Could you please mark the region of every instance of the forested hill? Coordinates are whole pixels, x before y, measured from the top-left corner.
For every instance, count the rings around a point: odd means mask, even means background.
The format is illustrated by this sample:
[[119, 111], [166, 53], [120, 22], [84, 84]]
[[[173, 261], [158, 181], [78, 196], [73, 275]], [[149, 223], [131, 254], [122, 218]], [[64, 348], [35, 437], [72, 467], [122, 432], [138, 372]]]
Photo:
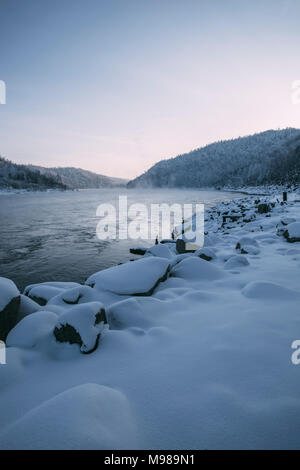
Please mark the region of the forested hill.
[[128, 187], [212, 187], [232, 187], [255, 186], [267, 184], [292, 184], [300, 182], [300, 129], [289, 128], [284, 130], [271, 130], [245, 137], [224, 141], [217, 142], [170, 159], [160, 161], [143, 174], [128, 183]]
[[47, 176], [51, 176], [55, 178], [59, 178], [63, 184], [64, 184], [70, 189], [98, 188], [106, 188], [118, 186], [125, 186], [128, 180], [106, 176], [101, 174], [94, 173], [90, 171], [79, 168], [69, 167], [58, 167], [48, 168], [44, 167], [32, 166], [32, 168], [37, 169], [43, 174]]
[[26, 165], [16, 164], [4, 158], [0, 157], [0, 189], [26, 189], [30, 190], [51, 189], [67, 189], [67, 188], [58, 177], [51, 175], [44, 175], [38, 169], [31, 168]]
[[62, 168], [47, 168], [39, 166], [16, 164], [4, 158], [0, 157], [0, 189], [22, 189], [33, 190], [56, 189], [72, 189], [95, 188], [108, 188], [126, 185], [127, 181], [119, 178], [109, 177], [82, 169], [70, 167]]

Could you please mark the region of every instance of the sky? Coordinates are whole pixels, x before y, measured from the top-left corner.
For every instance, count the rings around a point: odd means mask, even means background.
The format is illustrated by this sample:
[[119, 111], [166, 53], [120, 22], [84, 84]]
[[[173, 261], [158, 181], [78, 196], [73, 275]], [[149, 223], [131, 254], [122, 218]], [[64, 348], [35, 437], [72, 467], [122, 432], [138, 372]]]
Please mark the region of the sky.
[[300, 46], [300, 0], [151, 0], [0, 0], [0, 79], [6, 83], [6, 104], [0, 104], [0, 154], [18, 163], [29, 163], [46, 166], [75, 166], [111, 176], [132, 178], [144, 172], [159, 160], [176, 156], [215, 141], [246, 135], [270, 129], [300, 126], [300, 104], [292, 104], [292, 83], [300, 78], [299, 50]]

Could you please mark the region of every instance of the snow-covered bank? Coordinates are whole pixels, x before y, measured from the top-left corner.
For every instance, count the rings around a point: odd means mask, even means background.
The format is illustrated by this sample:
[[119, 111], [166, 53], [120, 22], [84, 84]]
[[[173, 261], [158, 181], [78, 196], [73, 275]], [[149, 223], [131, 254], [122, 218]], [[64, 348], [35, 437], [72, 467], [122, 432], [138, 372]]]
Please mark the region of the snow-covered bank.
[[[291, 362], [293, 340], [300, 339], [300, 285], [300, 244], [299, 240], [300, 203], [297, 196], [283, 205], [278, 194], [263, 198], [251, 196], [221, 204], [206, 213], [205, 228], [207, 232], [204, 248], [195, 254], [178, 255], [174, 243], [159, 245], [150, 250], [140, 259], [91, 275], [84, 286], [74, 283], [47, 283], [29, 286], [22, 295], [7, 281], [0, 281], [1, 312], [13, 302], [12, 308], [20, 321], [7, 336], [7, 365], [0, 365], [0, 448], [103, 448], [107, 449], [122, 448], [182, 449], [195, 448], [300, 448], [299, 399], [300, 369]], [[57, 331], [67, 326], [57, 339]]]

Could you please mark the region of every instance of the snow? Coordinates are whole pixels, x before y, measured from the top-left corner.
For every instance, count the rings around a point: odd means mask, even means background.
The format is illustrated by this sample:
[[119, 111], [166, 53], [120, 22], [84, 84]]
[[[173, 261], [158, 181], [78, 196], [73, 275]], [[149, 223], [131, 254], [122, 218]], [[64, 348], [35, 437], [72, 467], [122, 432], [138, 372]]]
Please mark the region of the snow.
[[169, 267], [169, 262], [162, 257], [149, 257], [132, 262], [130, 262], [101, 271], [89, 277], [86, 282], [87, 285], [93, 285], [97, 289], [110, 291], [122, 295], [128, 295], [147, 294], [165, 275]]
[[60, 316], [55, 326], [59, 329], [63, 326], [69, 325], [73, 327], [80, 336], [82, 341], [82, 344], [80, 348], [82, 352], [88, 352], [94, 349], [95, 345], [96, 345], [100, 334], [103, 330], [103, 321], [96, 325], [96, 315], [100, 313], [103, 308], [103, 304], [100, 302], [89, 302], [82, 305], [76, 305]]
[[295, 238], [300, 239], [300, 222], [295, 222], [287, 225], [286, 230], [288, 231], [288, 235], [290, 239], [291, 239]]
[[8, 305], [13, 298], [17, 297], [21, 294], [20, 293], [15, 284], [10, 280], [6, 278], [0, 277], [0, 312]]
[[[270, 212], [271, 218], [261, 213], [251, 222], [229, 220], [223, 225], [222, 214], [244, 212], [246, 221], [254, 210], [256, 198], [247, 196], [206, 211], [205, 246], [214, 255], [210, 261], [199, 258], [199, 253], [176, 255], [169, 243], [165, 244], [172, 258], [157, 257], [158, 248], [142, 259], [105, 270], [90, 276], [86, 286], [72, 285], [48, 285], [62, 290], [37, 311], [25, 317], [9, 334], [7, 341], [7, 364], [0, 367], [0, 448], [123, 449], [141, 448], [152, 449], [298, 449], [300, 430], [299, 369], [291, 361], [293, 341], [299, 339], [300, 265], [300, 241], [290, 245], [283, 236], [277, 235], [277, 228], [281, 225], [285, 229], [299, 220], [300, 203], [291, 201], [283, 205], [277, 202]], [[85, 348], [92, 348], [99, 332], [103, 333], [97, 349], [89, 355], [82, 355], [77, 344], [61, 343], [55, 340], [54, 328], [70, 323], [80, 334]], [[95, 325], [95, 315], [104, 306], [109, 326]], [[237, 243], [248, 251], [242, 254], [236, 249]], [[131, 294], [150, 291], [152, 295], [136, 296]], [[261, 199], [261, 203], [271, 203], [273, 197]], [[155, 285], [170, 267], [166, 279]], [[28, 304], [28, 311], [37, 306]], [[285, 227], [281, 220], [290, 222]]]
[[214, 280], [219, 279], [225, 276], [225, 275], [219, 268], [200, 258], [193, 256], [183, 260], [174, 267], [171, 271], [171, 275], [175, 277], [179, 277], [184, 279], [191, 280], [203, 281], [205, 282]]
[[0, 435], [0, 448], [11, 449], [33, 449], [44, 450], [48, 449], [69, 450], [82, 448], [91, 450], [100, 448], [112, 449], [116, 446], [121, 449], [138, 447], [138, 441], [136, 428], [129, 404], [125, 396], [119, 391], [109, 387], [92, 383], [86, 383], [67, 390], [42, 403], [27, 413]]
[[22, 319], [10, 332], [6, 340], [6, 345], [23, 348], [32, 348], [45, 339], [45, 337], [53, 333], [54, 326], [57, 322], [57, 314], [50, 312], [44, 310], [29, 315]]

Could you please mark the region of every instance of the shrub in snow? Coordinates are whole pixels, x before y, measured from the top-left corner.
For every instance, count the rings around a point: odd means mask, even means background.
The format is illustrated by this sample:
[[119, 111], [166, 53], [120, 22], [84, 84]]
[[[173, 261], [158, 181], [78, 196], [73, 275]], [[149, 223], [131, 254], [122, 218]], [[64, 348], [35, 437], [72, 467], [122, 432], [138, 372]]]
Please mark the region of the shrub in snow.
[[11, 449], [35, 449], [39, 450], [52, 449], [68, 450], [119, 449], [135, 449], [139, 447], [136, 427], [127, 398], [123, 393], [106, 386], [90, 383], [85, 383], [62, 392], [31, 410], [14, 423], [0, 435], [0, 448]]
[[159, 283], [166, 280], [169, 269], [169, 263], [167, 259], [159, 257], [150, 256], [133, 262], [130, 262], [103, 270], [94, 274], [87, 279], [86, 284], [97, 289], [108, 291], [121, 295], [151, 295]]
[[270, 205], [266, 203], [262, 203], [257, 206], [257, 211], [259, 214], [263, 214], [267, 213], [271, 211], [271, 207]]
[[171, 271], [171, 276], [178, 277], [190, 280], [210, 281], [219, 279], [223, 277], [224, 273], [217, 267], [195, 256], [190, 256], [177, 264]]
[[285, 238], [286, 238], [288, 242], [292, 243], [296, 242], [300, 242], [300, 222], [296, 222], [289, 224], [283, 234]]
[[238, 268], [249, 265], [249, 261], [248, 260], [245, 256], [239, 255], [233, 255], [227, 260], [224, 266], [225, 269], [231, 269]]
[[240, 250], [241, 255], [242, 254], [258, 254], [259, 252], [259, 246], [256, 240], [252, 238], [248, 237], [242, 237], [236, 245], [236, 250]]
[[49, 336], [52, 332], [54, 327], [57, 322], [57, 314], [43, 310], [29, 315], [22, 319], [10, 332], [7, 337], [6, 342], [7, 346], [14, 346], [22, 348], [31, 348], [35, 346], [47, 336]]
[[67, 342], [71, 344], [78, 344], [82, 353], [91, 353], [97, 348], [100, 336], [107, 321], [105, 310], [103, 306], [100, 302], [90, 302], [73, 307], [59, 317], [53, 332], [57, 341], [62, 342]]
[[5, 341], [7, 336], [9, 332], [16, 324], [18, 320], [18, 311], [20, 303], [20, 293], [15, 284], [10, 280], [6, 278], [0, 277], [0, 340]]

